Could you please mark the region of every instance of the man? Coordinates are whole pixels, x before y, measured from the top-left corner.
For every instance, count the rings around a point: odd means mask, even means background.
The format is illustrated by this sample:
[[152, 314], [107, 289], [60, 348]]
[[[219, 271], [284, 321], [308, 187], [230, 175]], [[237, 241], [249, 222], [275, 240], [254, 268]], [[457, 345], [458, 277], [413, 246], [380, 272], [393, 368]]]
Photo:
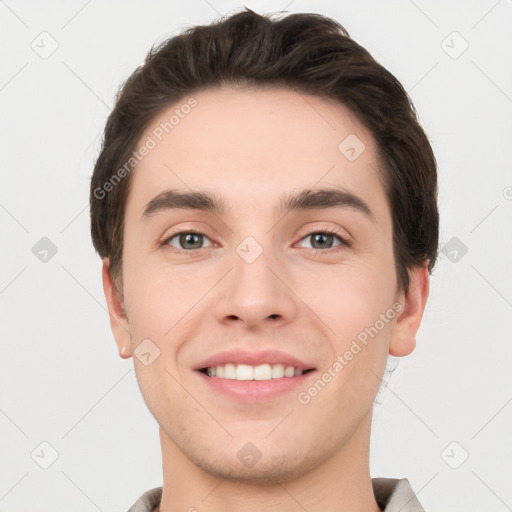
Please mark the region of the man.
[[103, 260], [103, 282], [113, 332], [121, 357], [133, 357], [137, 378], [146, 404], [160, 426], [164, 486], [146, 492], [129, 511], [303, 511], [423, 511], [407, 479], [370, 478], [369, 449], [372, 408], [389, 354], [404, 357], [414, 349], [438, 249], [437, 175], [435, 158], [404, 88], [333, 20], [314, 14], [293, 14], [279, 19], [259, 15], [248, 9], [211, 25], [195, 27], [159, 45], [125, 83], [106, 125], [104, 139], [91, 182], [92, 241]]

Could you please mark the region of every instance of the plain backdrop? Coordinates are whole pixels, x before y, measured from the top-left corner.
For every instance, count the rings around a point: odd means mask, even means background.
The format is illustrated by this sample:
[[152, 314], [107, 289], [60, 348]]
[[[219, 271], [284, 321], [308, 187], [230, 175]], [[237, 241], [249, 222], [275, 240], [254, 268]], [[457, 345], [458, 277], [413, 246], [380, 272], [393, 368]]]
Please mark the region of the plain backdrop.
[[144, 491], [162, 484], [158, 426], [144, 404], [134, 374], [133, 359], [120, 360], [111, 334], [100, 278], [100, 260], [94, 252], [89, 235], [89, 181], [105, 123], [119, 86], [141, 62], [152, 45], [192, 25], [204, 24], [246, 6], [258, 12], [318, 12], [335, 18], [401, 81], [410, 94], [437, 156], [439, 170], [442, 254], [431, 279], [430, 296], [414, 353], [398, 361], [375, 405], [371, 453], [371, 477], [407, 477], [427, 511], [504, 511], [512, 508], [512, 378], [512, 267], [512, 74], [512, 0], [450, 1], [399, 0], [387, 1], [257, 1], [189, 0], [185, 2], [157, 1], [26, 1], [0, 0], [1, 254], [0, 277], [0, 512], [126, 511]]

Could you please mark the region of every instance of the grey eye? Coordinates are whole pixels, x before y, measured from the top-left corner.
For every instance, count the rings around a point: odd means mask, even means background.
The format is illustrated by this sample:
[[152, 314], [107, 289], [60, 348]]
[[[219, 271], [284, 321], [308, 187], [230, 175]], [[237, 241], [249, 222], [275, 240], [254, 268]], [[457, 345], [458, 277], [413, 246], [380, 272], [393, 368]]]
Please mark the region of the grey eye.
[[191, 232], [181, 232], [183, 233], [178, 233], [169, 239], [168, 244], [179, 249], [189, 250], [193, 250], [202, 248], [205, 241], [208, 241], [211, 247], [211, 243], [206, 236], [199, 233]]

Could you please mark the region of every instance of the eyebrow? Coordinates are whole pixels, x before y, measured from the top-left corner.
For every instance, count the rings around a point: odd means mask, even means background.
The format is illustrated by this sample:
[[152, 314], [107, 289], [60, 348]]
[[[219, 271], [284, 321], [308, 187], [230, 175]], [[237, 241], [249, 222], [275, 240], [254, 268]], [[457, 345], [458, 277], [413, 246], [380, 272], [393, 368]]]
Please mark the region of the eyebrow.
[[[277, 212], [281, 217], [292, 211], [309, 210], [332, 208], [351, 208], [363, 214], [375, 222], [375, 215], [364, 200], [351, 192], [340, 188], [329, 188], [327, 189], [306, 189], [297, 193], [287, 194], [281, 198]], [[216, 196], [204, 192], [168, 190], [162, 192], [149, 201], [145, 207], [142, 216], [143, 220], [148, 219], [157, 213], [177, 209], [196, 210], [209, 212], [219, 215], [225, 214], [228, 208], [225, 202]]]

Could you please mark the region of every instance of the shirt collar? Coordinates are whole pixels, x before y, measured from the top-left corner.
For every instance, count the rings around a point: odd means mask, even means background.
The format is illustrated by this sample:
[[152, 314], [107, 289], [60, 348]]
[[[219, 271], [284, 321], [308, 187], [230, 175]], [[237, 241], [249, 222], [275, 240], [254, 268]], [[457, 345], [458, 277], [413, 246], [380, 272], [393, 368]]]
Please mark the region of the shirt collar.
[[[377, 503], [383, 512], [425, 512], [410, 485], [409, 481], [405, 478], [400, 479], [384, 478], [372, 478], [373, 490]], [[160, 503], [162, 492], [162, 487], [157, 487], [144, 493], [127, 512], [155, 512]]]

